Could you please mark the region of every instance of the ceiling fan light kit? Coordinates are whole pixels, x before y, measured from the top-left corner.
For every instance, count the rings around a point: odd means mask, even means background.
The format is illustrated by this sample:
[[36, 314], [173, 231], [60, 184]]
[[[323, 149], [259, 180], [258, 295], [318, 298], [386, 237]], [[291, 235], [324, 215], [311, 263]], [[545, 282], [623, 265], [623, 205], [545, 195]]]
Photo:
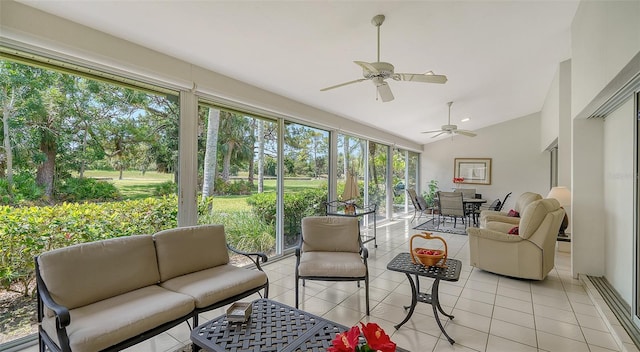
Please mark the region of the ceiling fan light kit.
[[385, 20], [385, 16], [380, 14], [373, 17], [371, 23], [377, 27], [377, 62], [354, 61], [354, 63], [360, 66], [363, 70], [363, 78], [339, 84], [321, 89], [321, 91], [326, 91], [355, 83], [358, 83], [367, 80], [371, 80], [377, 88], [377, 94], [383, 102], [393, 101], [394, 97], [390, 87], [385, 80], [390, 78], [396, 81], [407, 81], [425, 83], [431, 83], [444, 84], [447, 80], [446, 75], [437, 75], [430, 71], [424, 74], [410, 73], [395, 73], [394, 66], [390, 63], [380, 61], [380, 27]]

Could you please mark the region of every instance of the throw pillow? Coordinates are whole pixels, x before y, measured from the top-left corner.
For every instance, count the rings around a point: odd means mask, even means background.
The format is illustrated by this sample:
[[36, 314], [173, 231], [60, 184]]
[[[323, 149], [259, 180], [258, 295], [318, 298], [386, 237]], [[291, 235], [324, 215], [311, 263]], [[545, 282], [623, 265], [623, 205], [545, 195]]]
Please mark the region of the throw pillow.
[[519, 227], [516, 226], [516, 227], [511, 228], [508, 233], [509, 234], [515, 235], [519, 235]]
[[516, 211], [512, 209], [508, 212], [507, 216], [512, 217], [519, 217], [519, 213]]

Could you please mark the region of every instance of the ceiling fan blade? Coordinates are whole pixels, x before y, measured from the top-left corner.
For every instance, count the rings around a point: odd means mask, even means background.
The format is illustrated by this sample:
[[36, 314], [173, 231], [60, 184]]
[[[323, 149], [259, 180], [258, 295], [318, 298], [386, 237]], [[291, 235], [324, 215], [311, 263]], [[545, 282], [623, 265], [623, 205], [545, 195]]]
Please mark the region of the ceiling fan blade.
[[381, 84], [377, 85], [377, 91], [379, 95], [383, 102], [388, 102], [394, 100], [394, 97], [389, 86], [386, 82], [382, 82]]
[[444, 131], [440, 129], [440, 130], [424, 131], [420, 133], [437, 133], [442, 132]]
[[446, 134], [450, 132], [446, 131], [439, 131], [441, 132], [437, 134], [431, 137], [431, 138], [435, 138], [443, 134]]
[[347, 85], [360, 82], [367, 80], [368, 79], [363, 78], [361, 79], [359, 79], [347, 82], [332, 86], [321, 89], [320, 91], [325, 91], [341, 87]]
[[363, 68], [363, 70], [376, 74], [380, 72], [374, 67], [374, 66], [367, 62], [359, 61], [354, 61], [356, 64]]
[[436, 75], [432, 73], [419, 74], [403, 73], [397, 73], [391, 76], [393, 79], [399, 81], [409, 81], [427, 83], [434, 83], [443, 84], [447, 82], [447, 77], [444, 75]]
[[454, 133], [464, 135], [470, 137], [475, 137], [477, 134], [473, 132], [465, 130], [455, 130]]

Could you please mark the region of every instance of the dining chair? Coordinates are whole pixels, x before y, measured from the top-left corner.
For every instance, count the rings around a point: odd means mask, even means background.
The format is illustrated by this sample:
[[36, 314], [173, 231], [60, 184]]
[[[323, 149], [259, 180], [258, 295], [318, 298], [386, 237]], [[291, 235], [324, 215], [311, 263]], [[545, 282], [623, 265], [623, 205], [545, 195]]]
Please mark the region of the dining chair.
[[417, 217], [419, 220], [421, 216], [426, 213], [427, 210], [426, 201], [422, 202], [420, 201], [419, 197], [416, 192], [415, 189], [411, 188], [407, 188], [406, 191], [413, 205], [414, 209], [414, 214], [411, 220], [411, 222]]
[[463, 200], [463, 194], [460, 192], [444, 192], [440, 191], [438, 194], [439, 205], [438, 226], [442, 223], [441, 218], [445, 216], [449, 216], [453, 218], [454, 222], [454, 228], [457, 224], [457, 218], [460, 217], [466, 229], [467, 224], [466, 219], [467, 213], [465, 210]]

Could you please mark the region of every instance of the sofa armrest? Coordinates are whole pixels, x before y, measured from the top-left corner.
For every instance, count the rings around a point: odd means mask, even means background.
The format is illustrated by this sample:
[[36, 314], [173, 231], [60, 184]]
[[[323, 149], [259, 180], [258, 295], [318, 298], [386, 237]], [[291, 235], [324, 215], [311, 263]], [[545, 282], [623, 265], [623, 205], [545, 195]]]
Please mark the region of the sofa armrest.
[[231, 251], [237, 254], [243, 255], [250, 259], [256, 266], [258, 270], [263, 271], [260, 264], [262, 263], [266, 263], [268, 259], [268, 258], [265, 253], [257, 252], [244, 252], [234, 248], [231, 245], [227, 244], [227, 248]]
[[35, 269], [36, 275], [37, 293], [38, 323], [41, 323], [44, 315], [44, 306], [54, 312], [56, 323], [56, 331], [61, 350], [64, 352], [71, 351], [68, 335], [66, 329], [66, 327], [70, 325], [71, 320], [68, 308], [59, 304], [53, 299], [40, 274], [38, 260], [37, 256], [35, 259]]
[[493, 230], [489, 229], [478, 228], [472, 227], [468, 227], [467, 232], [469, 236], [475, 236], [482, 239], [486, 239], [491, 240], [505, 242], [519, 242], [524, 240], [518, 235], [513, 235]]

